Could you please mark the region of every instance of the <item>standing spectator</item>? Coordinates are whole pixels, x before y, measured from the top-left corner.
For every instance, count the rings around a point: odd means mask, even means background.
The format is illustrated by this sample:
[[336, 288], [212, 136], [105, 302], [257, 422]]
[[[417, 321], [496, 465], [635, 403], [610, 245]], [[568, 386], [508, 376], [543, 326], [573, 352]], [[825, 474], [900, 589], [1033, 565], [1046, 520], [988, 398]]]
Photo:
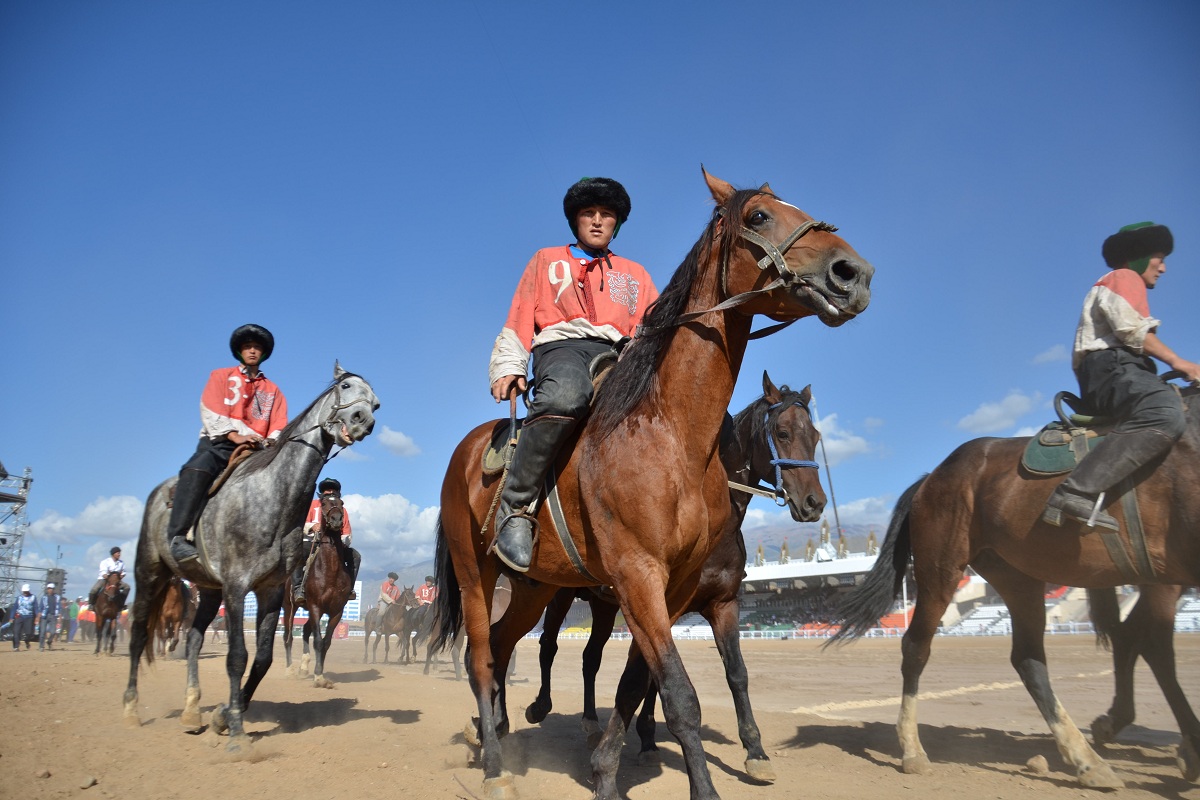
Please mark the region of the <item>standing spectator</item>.
[[77, 597], [68, 605], [68, 620], [67, 643], [73, 642], [78, 628], [78, 617], [80, 612], [83, 599], [82, 597]]
[[29, 583], [21, 586], [21, 593], [14, 602], [11, 612], [13, 623], [12, 631], [14, 651], [19, 651], [20, 640], [24, 637], [26, 650], [30, 650], [30, 644], [34, 634], [34, 623], [36, 611], [37, 599], [32, 595]]
[[94, 637], [94, 626], [95, 616], [94, 611], [89, 603], [81, 604], [78, 618], [80, 635], [83, 642], [91, 642]]
[[432, 604], [436, 598], [438, 590], [434, 582], [435, 578], [430, 574], [425, 577], [425, 584], [417, 589], [415, 593], [416, 598], [420, 606], [424, 606]]
[[52, 644], [56, 636], [63, 612], [62, 598], [56, 593], [56, 585], [52, 582], [46, 584], [44, 594], [38, 600], [36, 608], [35, 619], [38, 629], [39, 651], [52, 650]]

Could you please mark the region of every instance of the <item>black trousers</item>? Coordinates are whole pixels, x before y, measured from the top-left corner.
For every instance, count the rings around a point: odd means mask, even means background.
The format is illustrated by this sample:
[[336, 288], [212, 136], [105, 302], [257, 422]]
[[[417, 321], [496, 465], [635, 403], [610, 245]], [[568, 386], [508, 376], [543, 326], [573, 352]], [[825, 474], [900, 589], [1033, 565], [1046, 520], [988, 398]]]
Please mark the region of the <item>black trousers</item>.
[[595, 358], [614, 349], [610, 342], [593, 339], [570, 339], [537, 346], [533, 351], [534, 398], [529, 407], [529, 419], [545, 415], [565, 416], [578, 420], [587, 415], [593, 392], [589, 366]]
[[1122, 418], [1113, 433], [1129, 433], [1154, 430], [1175, 441], [1181, 437], [1187, 425], [1181, 399], [1176, 391], [1157, 376], [1155, 363], [1151, 357], [1137, 355], [1127, 350], [1118, 348], [1091, 352], [1086, 355], [1076, 371], [1083, 402], [1096, 414]]

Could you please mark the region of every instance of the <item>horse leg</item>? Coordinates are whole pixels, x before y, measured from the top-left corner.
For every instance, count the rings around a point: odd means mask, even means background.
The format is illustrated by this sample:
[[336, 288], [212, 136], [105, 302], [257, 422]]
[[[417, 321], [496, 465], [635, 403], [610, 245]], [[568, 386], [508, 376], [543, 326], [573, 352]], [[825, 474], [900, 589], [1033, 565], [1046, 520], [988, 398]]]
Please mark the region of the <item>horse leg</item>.
[[200, 728], [201, 718], [199, 703], [201, 696], [198, 673], [198, 658], [204, 639], [204, 633], [217, 615], [222, 599], [219, 590], [201, 589], [199, 592], [200, 600], [192, 626], [188, 631], [185, 649], [185, 655], [187, 659], [187, 684], [183, 709], [180, 718], [181, 724], [190, 729]]
[[495, 715], [495, 729], [498, 736], [507, 735], [510, 726], [507, 715], [506, 700], [507, 683], [505, 679], [513, 650], [522, 637], [534, 627], [549, 602], [556, 594], [558, 588], [545, 584], [539, 584], [535, 586], [524, 585], [512, 588], [512, 601], [501, 618], [491, 625], [489, 636], [493, 653], [493, 672], [496, 684]]
[[314, 686], [322, 688], [333, 688], [334, 684], [324, 676], [324, 663], [325, 657], [330, 647], [337, 627], [341, 620], [342, 612], [338, 611], [330, 615], [323, 635], [315, 647], [315, 659]]
[[552, 708], [551, 687], [551, 671], [558, 649], [557, 640], [558, 634], [576, 594], [572, 588], [559, 589], [546, 607], [542, 634], [539, 640], [539, 659], [541, 682], [537, 696], [526, 709], [525, 716], [528, 723], [537, 724], [544, 720]]
[[1142, 593], [1126, 621], [1120, 621], [1120, 609], [1114, 588], [1089, 589], [1088, 594], [1091, 617], [1099, 636], [1107, 636], [1112, 648], [1114, 672], [1114, 696], [1109, 711], [1093, 720], [1091, 730], [1094, 745], [1101, 746], [1115, 741], [1117, 734], [1135, 720], [1134, 673], [1137, 659], [1143, 649], [1138, 619], [1144, 615], [1146, 587], [1142, 587]]
[[273, 648], [283, 596], [283, 588], [282, 584], [277, 587], [256, 592], [258, 603], [256, 653], [249, 675], [241, 692], [241, 709], [243, 713], [249, 705], [257, 687], [271, 666], [273, 659]]
[[[226, 749], [232, 753], [240, 752], [248, 742], [243, 723], [242, 681], [248, 662], [248, 654], [244, 633], [244, 597], [248, 587], [226, 584], [224, 588], [225, 619], [228, 650], [226, 661], [226, 670], [230, 688], [228, 705], [217, 705], [213, 713], [213, 724], [218, 733], [227, 729], [231, 739]], [[277, 616], [279, 606], [275, 608]]]
[[596, 677], [601, 666], [604, 648], [611, 636], [619, 606], [594, 596], [589, 601], [593, 616], [592, 630], [582, 655], [583, 696], [584, 704], [581, 725], [590, 747], [595, 748], [603, 732], [598, 720], [595, 689]]
[[660, 756], [655, 740], [656, 723], [655, 718], [655, 708], [657, 703], [658, 693], [657, 686], [649, 680], [641, 705], [636, 722], [636, 728], [641, 744], [638, 760], [639, 766], [649, 766], [659, 764]]
[[296, 611], [295, 602], [285, 590], [283, 602], [283, 612], [284, 620], [283, 641], [285, 657], [285, 674], [289, 677], [297, 677], [297, 670], [293, 664], [292, 655], [292, 645], [294, 636], [293, 629]]
[[740, 647], [740, 634], [738, 626], [738, 601], [734, 599], [711, 603], [704, 609], [703, 614], [714, 630], [716, 646], [724, 664], [727, 682], [732, 695], [738, 722], [739, 737], [747, 754], [745, 764], [748, 775], [757, 780], [767, 782], [775, 781], [775, 771], [761, 744], [761, 735], [753, 714], [748, 692], [748, 674]]
[[[618, 687], [616, 709], [591, 759], [596, 799], [611, 800], [617, 798], [616, 774], [625, 731], [638, 702], [644, 698], [647, 685], [645, 671], [637, 665], [643, 659], [659, 688], [665, 720], [670, 731], [680, 744], [689, 777], [691, 800], [711, 800], [718, 797], [709, 772], [700, 735], [701, 710], [698, 698], [670, 633], [671, 619], [663, 584], [655, 575], [639, 574], [620, 581], [623, 613], [636, 643]], [[688, 594], [686, 598], [673, 597], [675, 609], [682, 609], [694, 591], [695, 582], [684, 579], [677, 585]]]
[[[134, 573], [140, 590], [136, 595], [130, 615], [130, 670], [126, 689], [123, 700], [123, 715], [126, 725], [133, 727], [139, 726], [137, 680], [140, 661], [149, 639], [149, 620], [152, 602], [163, 584], [171, 575], [159, 561]], [[150, 562], [148, 554], [143, 561]]]
[[[1136, 638], [1135, 651], [1139, 652], [1150, 667], [1179, 726], [1182, 738], [1177, 754], [1177, 762], [1184, 779], [1194, 782], [1200, 779], [1200, 724], [1177, 680], [1175, 655], [1173, 640], [1176, 606], [1183, 587], [1157, 585], [1142, 587], [1142, 594], [1129, 618], [1122, 625], [1122, 633], [1127, 626]], [[1131, 698], [1130, 702], [1131, 718], [1133, 705]]]
[[959, 572], [953, 577], [938, 582], [935, 575], [928, 580], [918, 582], [917, 597], [909, 627], [902, 639], [902, 693], [900, 713], [897, 724], [897, 732], [902, 752], [902, 771], [907, 774], [929, 774], [933, 769], [919, 738], [916, 708], [920, 677], [928, 661], [933, 637], [936, 632], [942, 616], [951, 601]]
[[312, 674], [318, 674], [312, 672], [312, 652], [311, 643], [315, 636], [319, 636], [319, 607], [309, 608], [309, 617], [302, 629], [302, 639], [303, 647], [300, 670], [301, 675]]
[[1090, 788], [1121, 788], [1124, 784], [1091, 747], [1054, 694], [1050, 683], [1044, 646], [1045, 614], [1045, 583], [1020, 572], [987, 550], [973, 561], [973, 566], [1003, 598], [1009, 610], [1013, 625], [1011, 662], [1052, 732], [1062, 757], [1075, 768], [1079, 783]]

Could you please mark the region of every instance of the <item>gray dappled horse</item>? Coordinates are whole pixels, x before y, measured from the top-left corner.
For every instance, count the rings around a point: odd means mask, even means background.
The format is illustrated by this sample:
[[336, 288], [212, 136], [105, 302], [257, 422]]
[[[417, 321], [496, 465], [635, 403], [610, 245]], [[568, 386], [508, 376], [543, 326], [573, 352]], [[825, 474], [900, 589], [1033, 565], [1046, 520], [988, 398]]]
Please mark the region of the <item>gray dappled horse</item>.
[[[284, 428], [276, 444], [247, 458], [209, 501], [196, 524], [200, 558], [181, 567], [170, 555], [166, 533], [169, 512], [167, 501], [175, 476], [156, 487], [147, 501], [135, 561], [136, 594], [132, 612], [129, 683], [124, 695], [124, 715], [128, 724], [139, 724], [137, 678], [140, 659], [153, 660], [153, 649], [147, 647], [149, 632], [155, 629], [172, 573], [188, 578], [199, 588], [200, 604], [187, 638], [188, 680], [181, 723], [188, 728], [200, 727], [198, 657], [206, 630], [224, 601], [228, 636], [227, 672], [230, 680], [230, 703], [216, 706], [211, 720], [216, 731], [229, 730], [229, 751], [235, 752], [248, 742], [241, 719], [255, 689], [270, 667], [284, 584], [301, 555], [301, 529], [318, 476], [335, 444], [345, 448], [369, 435], [379, 403], [368, 381], [335, 365], [333, 382], [313, 403]], [[243, 628], [244, 598], [253, 590], [258, 603], [256, 656], [248, 680], [241, 686], [248, 659]]]

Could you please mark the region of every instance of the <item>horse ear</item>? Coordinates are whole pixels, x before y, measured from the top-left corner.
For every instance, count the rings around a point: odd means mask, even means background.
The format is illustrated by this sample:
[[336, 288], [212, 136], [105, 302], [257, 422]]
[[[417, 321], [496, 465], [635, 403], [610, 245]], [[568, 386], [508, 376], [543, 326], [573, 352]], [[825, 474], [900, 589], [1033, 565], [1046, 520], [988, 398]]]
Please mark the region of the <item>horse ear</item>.
[[759, 191], [773, 195], [775, 195], [773, 190], [768, 183], [764, 182], [760, 187]]
[[702, 172], [706, 182], [714, 199], [718, 205], [722, 205], [732, 196], [735, 191], [734, 187], [730, 184], [710, 174], [702, 165]]
[[772, 402], [777, 401], [780, 397], [780, 392], [769, 377], [768, 372], [764, 369], [763, 378], [763, 393], [765, 398]]
[[806, 407], [811, 402], [812, 396], [811, 388], [811, 384], [809, 384], [801, 391], [800, 396], [801, 401]]
[[340, 367], [339, 361], [335, 359], [334, 372], [334, 381], [339, 380], [348, 373]]

